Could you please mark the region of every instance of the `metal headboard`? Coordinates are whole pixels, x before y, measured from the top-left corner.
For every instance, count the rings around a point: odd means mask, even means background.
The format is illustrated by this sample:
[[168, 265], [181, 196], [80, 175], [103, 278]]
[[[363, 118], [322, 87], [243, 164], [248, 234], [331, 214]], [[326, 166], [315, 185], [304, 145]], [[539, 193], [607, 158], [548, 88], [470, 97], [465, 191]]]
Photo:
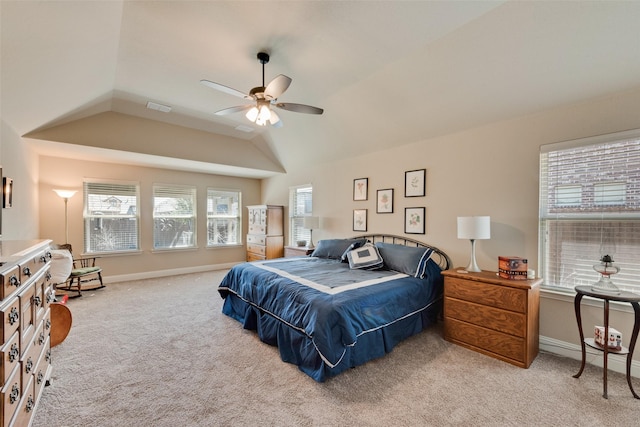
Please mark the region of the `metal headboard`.
[[356, 239], [366, 238], [372, 243], [382, 242], [412, 247], [423, 247], [432, 249], [434, 252], [433, 260], [444, 270], [451, 268], [452, 264], [450, 257], [443, 251], [432, 245], [420, 241], [405, 237], [386, 234], [365, 234], [351, 237]]

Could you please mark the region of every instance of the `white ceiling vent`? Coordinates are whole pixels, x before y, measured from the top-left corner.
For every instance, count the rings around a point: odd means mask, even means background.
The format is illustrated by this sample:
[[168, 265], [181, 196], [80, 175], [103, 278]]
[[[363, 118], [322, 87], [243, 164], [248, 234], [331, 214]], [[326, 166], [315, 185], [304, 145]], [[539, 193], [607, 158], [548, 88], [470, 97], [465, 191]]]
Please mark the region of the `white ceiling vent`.
[[254, 130], [252, 127], [244, 125], [238, 125], [235, 129], [240, 131], [250, 133], [248, 132], [253, 132]]
[[164, 105], [149, 101], [147, 104], [148, 109], [160, 111], [166, 113], [170, 112], [172, 108], [170, 106]]

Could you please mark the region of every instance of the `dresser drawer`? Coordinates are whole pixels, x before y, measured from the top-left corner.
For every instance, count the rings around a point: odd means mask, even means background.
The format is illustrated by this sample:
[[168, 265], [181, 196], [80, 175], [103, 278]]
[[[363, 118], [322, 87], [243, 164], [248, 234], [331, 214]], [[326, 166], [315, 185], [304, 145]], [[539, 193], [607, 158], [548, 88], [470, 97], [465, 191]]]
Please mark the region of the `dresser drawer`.
[[251, 244], [247, 244], [247, 252], [263, 256], [266, 254], [266, 247], [262, 245]]
[[266, 245], [266, 236], [264, 235], [253, 235], [249, 234], [248, 236], [247, 234], [247, 243], [251, 244]]
[[20, 383], [20, 369], [14, 369], [9, 378], [5, 383], [0, 392], [0, 398], [2, 401], [2, 412], [1, 417], [3, 426], [9, 425], [9, 422], [16, 412], [20, 402], [20, 399], [22, 395]]
[[527, 291], [523, 289], [512, 288], [504, 286], [497, 286], [493, 284], [467, 280], [451, 277], [447, 277], [445, 285], [445, 296], [487, 305], [508, 310], [525, 313], [527, 308]]
[[42, 353], [34, 371], [34, 391], [36, 398], [39, 398], [46, 383], [47, 378], [51, 367], [51, 360], [49, 346], [48, 342], [46, 346], [47, 350]]
[[19, 264], [20, 268], [20, 278], [23, 283], [27, 281], [30, 278], [34, 276], [46, 266], [48, 262], [51, 258], [51, 253], [48, 249], [40, 252], [33, 256], [26, 259]]
[[19, 335], [17, 330], [13, 335], [2, 347], [0, 351], [2, 357], [0, 371], [0, 386], [5, 384], [6, 381], [11, 373], [19, 363], [21, 351], [20, 350]]
[[491, 353], [516, 361], [520, 364], [524, 363], [525, 349], [525, 339], [474, 325], [450, 318], [446, 318], [445, 323], [445, 339], [464, 345], [469, 346], [474, 350], [487, 354], [492, 355]]
[[254, 234], [266, 234], [267, 226], [263, 224], [250, 224], [249, 227], [249, 233]]
[[26, 341], [28, 341], [32, 335], [35, 321], [35, 314], [33, 306], [35, 291], [35, 286], [33, 283], [20, 292], [18, 298], [20, 305], [20, 311], [21, 345], [24, 349]]
[[16, 412], [13, 422], [13, 426], [26, 426], [30, 425], [32, 416], [33, 416], [35, 407], [36, 400], [34, 382], [34, 378], [32, 374], [26, 383], [26, 386], [23, 390], [23, 394]]
[[247, 260], [248, 262], [264, 260], [266, 259], [266, 256], [253, 253], [249, 252], [247, 252]]
[[445, 297], [444, 308], [444, 313], [445, 317], [459, 320], [484, 327], [520, 337], [525, 337], [527, 332], [527, 319], [525, 314], [491, 307], [449, 297]]
[[16, 331], [17, 331], [20, 324], [20, 301], [16, 297], [12, 302], [12, 303], [2, 307], [0, 310], [3, 318], [3, 322], [2, 335], [3, 342], [7, 339]]
[[14, 292], [21, 284], [20, 277], [19, 266], [15, 266], [5, 271], [0, 275], [0, 281], [2, 285], [0, 288], [0, 299], [4, 299]]

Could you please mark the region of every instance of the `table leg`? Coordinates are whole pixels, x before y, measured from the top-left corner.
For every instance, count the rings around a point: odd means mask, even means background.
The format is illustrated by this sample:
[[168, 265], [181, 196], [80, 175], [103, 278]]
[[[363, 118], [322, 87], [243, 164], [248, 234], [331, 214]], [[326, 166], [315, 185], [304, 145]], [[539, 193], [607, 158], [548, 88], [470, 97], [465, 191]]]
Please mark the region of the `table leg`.
[[575, 378], [579, 378], [583, 372], [585, 367], [586, 361], [586, 347], [584, 339], [584, 335], [582, 326], [581, 313], [581, 300], [584, 296], [578, 292], [574, 300], [574, 305], [576, 318], [580, 337], [580, 341], [582, 354], [582, 360], [580, 369], [578, 373], [573, 376]]
[[609, 344], [608, 340], [609, 336], [609, 300], [605, 298], [604, 303], [604, 338], [605, 346], [604, 344], [603, 375], [603, 397], [608, 399], [607, 386], [608, 359], [608, 353]]
[[635, 302], [631, 302], [635, 315], [634, 326], [629, 346], [629, 352], [627, 356], [626, 372], [627, 380], [630, 389], [633, 395], [636, 399], [640, 399], [640, 397], [634, 390], [632, 385], [631, 376], [631, 367], [633, 354], [635, 345], [637, 340], [640, 327], [640, 307], [639, 303]]

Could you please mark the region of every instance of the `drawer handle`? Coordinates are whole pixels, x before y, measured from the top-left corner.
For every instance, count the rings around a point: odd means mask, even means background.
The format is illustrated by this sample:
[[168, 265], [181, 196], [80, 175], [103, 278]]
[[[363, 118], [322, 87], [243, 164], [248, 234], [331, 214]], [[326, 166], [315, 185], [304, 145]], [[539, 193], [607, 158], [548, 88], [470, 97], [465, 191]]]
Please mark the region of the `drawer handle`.
[[32, 396], [29, 396], [25, 407], [26, 412], [28, 413], [32, 411], [35, 405], [35, 404], [34, 400]]
[[23, 269], [23, 274], [30, 277], [32, 273], [31, 272], [30, 268], [27, 266], [26, 265]]
[[26, 362], [25, 365], [25, 371], [27, 374], [31, 373], [31, 372], [33, 368], [33, 361], [31, 357], [29, 357]]
[[39, 371], [36, 378], [36, 381], [38, 385], [41, 384], [44, 379], [44, 375], [42, 371]]
[[44, 344], [46, 337], [45, 339], [45, 335], [44, 332], [42, 332], [39, 337], [38, 340], [38, 344], [40, 345]]
[[51, 326], [51, 322], [50, 319], [46, 319], [48, 320], [45, 323], [45, 329], [49, 330]]
[[50, 349], [46, 352], [45, 356], [45, 360], [50, 363], [51, 363], [51, 351]]
[[15, 323], [19, 321], [19, 315], [18, 311], [16, 307], [12, 307], [8, 315], [10, 325], [14, 325]]
[[12, 386], [12, 388], [9, 397], [10, 404], [14, 404], [19, 398], [20, 394], [20, 390], [17, 384], [17, 383]]
[[35, 306], [40, 306], [42, 302], [40, 296], [35, 296], [33, 301], [34, 301]]
[[21, 284], [18, 278], [14, 275], [13, 274], [10, 278], [10, 285], [12, 286], [19, 287]]
[[45, 276], [47, 282], [51, 280], [52, 276], [50, 272], [48, 270]]
[[56, 298], [55, 291], [50, 291], [47, 295], [47, 302], [50, 303], [55, 302], [56, 300]]
[[18, 346], [16, 343], [13, 343], [10, 349], [9, 354], [9, 359], [10, 363], [12, 363], [17, 360], [18, 360], [20, 353]]

